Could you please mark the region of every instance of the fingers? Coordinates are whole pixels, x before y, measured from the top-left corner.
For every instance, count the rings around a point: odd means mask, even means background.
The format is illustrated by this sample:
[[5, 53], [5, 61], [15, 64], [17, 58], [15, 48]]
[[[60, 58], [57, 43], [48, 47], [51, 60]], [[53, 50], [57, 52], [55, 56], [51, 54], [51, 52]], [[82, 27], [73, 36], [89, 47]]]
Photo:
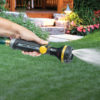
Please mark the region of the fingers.
[[[38, 37], [36, 34], [29, 30], [25, 29], [24, 28], [21, 32], [20, 30], [20, 38], [28, 41], [34, 41], [38, 43], [39, 44], [43, 45], [47, 45], [48, 43], [48, 42]], [[26, 33], [27, 33], [27, 34], [26, 35]]]
[[22, 51], [22, 54], [26, 55], [35, 56], [40, 56], [41, 54], [37, 52], [33, 51], [35, 52], [30, 52]]
[[42, 45], [47, 45], [48, 43], [49, 42], [41, 39], [37, 40], [34, 41]]
[[35, 37], [37, 38], [34, 38], [34, 41], [42, 45], [47, 45], [48, 43], [49, 42], [42, 39], [38, 38], [40, 37]]

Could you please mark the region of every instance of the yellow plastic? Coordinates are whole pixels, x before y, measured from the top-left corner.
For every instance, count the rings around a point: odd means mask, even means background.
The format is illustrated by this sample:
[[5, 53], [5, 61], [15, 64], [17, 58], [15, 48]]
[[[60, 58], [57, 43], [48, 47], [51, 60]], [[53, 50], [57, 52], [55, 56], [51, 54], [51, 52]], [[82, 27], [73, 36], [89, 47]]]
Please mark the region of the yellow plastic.
[[64, 54], [67, 47], [66, 44], [62, 50], [61, 55], [61, 62], [64, 62]]
[[39, 50], [41, 54], [45, 54], [47, 52], [47, 48], [44, 46], [40, 46], [40, 49]]

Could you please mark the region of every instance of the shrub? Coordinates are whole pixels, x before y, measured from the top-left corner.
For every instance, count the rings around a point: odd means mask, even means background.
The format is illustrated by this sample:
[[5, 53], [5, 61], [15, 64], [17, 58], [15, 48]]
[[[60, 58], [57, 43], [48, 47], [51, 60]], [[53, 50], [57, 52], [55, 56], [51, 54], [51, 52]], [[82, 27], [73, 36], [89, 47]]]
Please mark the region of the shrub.
[[99, 10], [100, 8], [100, 0], [74, 0], [74, 8], [80, 10], [80, 8], [85, 7], [87, 7], [94, 10]]
[[6, 2], [6, 0], [0, 0], [0, 4], [5, 4]]
[[2, 17], [14, 22], [22, 26], [23, 26], [32, 31], [38, 36], [41, 38], [46, 40], [48, 36], [48, 32], [44, 31], [42, 31], [40, 27], [36, 27], [35, 24], [31, 23], [31, 21], [27, 19], [24, 19], [23, 15], [21, 13], [18, 17], [11, 15], [6, 15], [5, 13], [1, 12], [0, 15], [0, 17]]
[[[86, 25], [97, 24], [98, 20], [98, 18], [96, 18], [94, 14], [94, 10], [100, 9], [100, 5], [91, 6], [94, 4], [99, 4], [95, 1], [93, 0], [89, 1], [91, 0], [82, 0], [84, 1], [79, 0], [75, 0], [74, 9], [75, 13], [76, 11], [80, 17], [81, 18], [83, 19], [83, 24]], [[98, 2], [99, 2], [99, 1], [98, 0]], [[97, 8], [96, 9], [96, 7], [97, 7]], [[93, 20], [94, 19], [96, 20]]]
[[4, 0], [0, 0], [0, 11], [2, 11], [6, 10], [5, 7], [5, 5], [6, 1]]
[[63, 15], [63, 16], [58, 19], [60, 21], [67, 21], [65, 22], [69, 21], [70, 23], [73, 22], [76, 24], [74, 25], [78, 25], [82, 24], [83, 20], [80, 18], [76, 12], [70, 12], [72, 13], [68, 14], [67, 13]]
[[74, 21], [76, 25], [78, 25], [82, 24], [83, 20], [81, 19], [77, 13], [73, 12], [69, 15], [70, 22]]

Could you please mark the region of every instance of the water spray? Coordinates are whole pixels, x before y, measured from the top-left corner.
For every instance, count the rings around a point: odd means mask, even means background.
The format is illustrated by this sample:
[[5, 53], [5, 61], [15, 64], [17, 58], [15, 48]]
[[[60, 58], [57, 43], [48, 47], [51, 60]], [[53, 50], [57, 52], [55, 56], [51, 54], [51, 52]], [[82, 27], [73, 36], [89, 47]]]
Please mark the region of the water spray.
[[6, 44], [10, 46], [11, 48], [25, 51], [32, 52], [32, 51], [36, 51], [42, 54], [47, 54], [55, 56], [62, 62], [66, 62], [67, 63], [72, 61], [73, 57], [72, 50], [73, 50], [71, 46], [68, 46], [66, 45], [59, 48], [51, 47], [47, 45], [42, 45], [38, 44], [35, 42], [26, 41], [21, 39], [16, 39], [6, 40], [2, 39], [1, 41], [0, 39], [0, 44]]
[[77, 57], [77, 58], [82, 60], [88, 63], [95, 65], [100, 66], [100, 50], [99, 49], [89, 48], [83, 48], [81, 49], [73, 50], [72, 53], [73, 55]]

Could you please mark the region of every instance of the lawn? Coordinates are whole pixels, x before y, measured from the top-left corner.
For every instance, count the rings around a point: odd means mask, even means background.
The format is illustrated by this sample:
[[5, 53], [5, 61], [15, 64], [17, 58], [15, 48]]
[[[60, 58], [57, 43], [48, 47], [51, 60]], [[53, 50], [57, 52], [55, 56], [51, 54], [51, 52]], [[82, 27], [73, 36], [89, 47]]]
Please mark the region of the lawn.
[[[72, 62], [67, 64], [66, 63], [62, 63], [55, 57], [47, 55], [43, 55], [39, 57], [33, 57], [26, 55], [22, 55], [20, 51], [16, 50], [13, 50], [9, 47], [1, 45], [0, 48], [0, 100], [100, 100], [100, 67], [89, 64], [80, 60], [75, 57], [74, 58]], [[84, 37], [83, 39], [70, 42], [58, 43], [50, 43], [52, 46], [59, 47], [66, 44], [71, 46], [75, 49], [84, 48], [99, 48], [100, 50], [100, 31], [99, 31], [94, 32], [94, 33]]]

